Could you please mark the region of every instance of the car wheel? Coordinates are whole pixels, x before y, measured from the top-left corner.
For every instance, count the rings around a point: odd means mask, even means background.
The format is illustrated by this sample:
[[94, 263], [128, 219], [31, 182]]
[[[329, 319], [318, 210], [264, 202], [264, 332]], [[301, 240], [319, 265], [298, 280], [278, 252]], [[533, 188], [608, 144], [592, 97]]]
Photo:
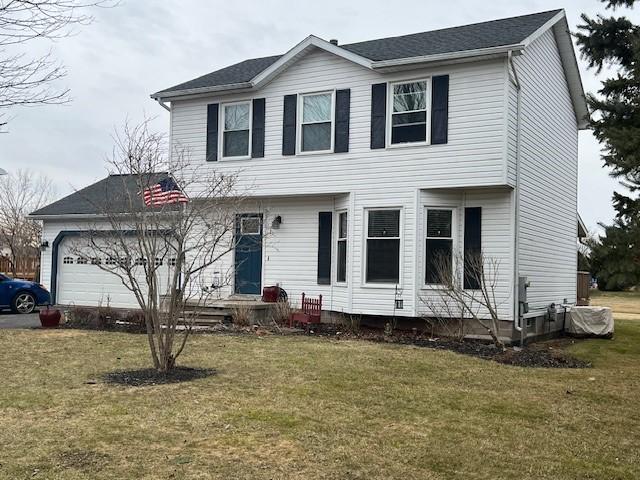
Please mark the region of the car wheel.
[[35, 299], [33, 295], [27, 292], [22, 292], [17, 295], [13, 300], [12, 305], [12, 309], [15, 313], [24, 314], [28, 314], [32, 313], [35, 309], [36, 305]]

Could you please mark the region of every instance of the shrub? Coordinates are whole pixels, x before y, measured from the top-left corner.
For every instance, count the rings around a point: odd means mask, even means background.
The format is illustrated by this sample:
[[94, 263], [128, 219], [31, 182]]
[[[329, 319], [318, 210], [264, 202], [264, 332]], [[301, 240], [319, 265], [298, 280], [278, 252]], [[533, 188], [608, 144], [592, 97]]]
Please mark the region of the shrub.
[[250, 305], [242, 304], [236, 304], [232, 309], [231, 313], [232, 317], [232, 322], [237, 326], [247, 326], [250, 324], [251, 314], [252, 310]]
[[272, 320], [275, 324], [282, 325], [288, 324], [290, 318], [293, 311], [293, 308], [288, 300], [278, 300], [273, 306], [271, 310], [271, 316]]
[[[74, 306], [67, 311], [66, 318], [66, 326], [73, 328], [100, 330], [111, 330], [120, 329], [132, 332], [146, 332], [146, 327], [144, 317], [141, 311], [134, 310], [128, 311], [124, 310], [120, 310], [110, 307], [78, 307]], [[122, 326], [122, 322], [127, 323]]]
[[96, 328], [99, 330], [113, 330], [116, 326], [118, 319], [119, 321], [120, 314], [118, 311], [110, 307], [98, 307], [96, 313]]
[[358, 334], [360, 331], [362, 315], [345, 314], [343, 313], [339, 319], [339, 323], [342, 329], [347, 332], [354, 334]]
[[81, 328], [95, 328], [96, 324], [96, 308], [82, 307], [77, 307], [73, 306], [67, 311], [66, 320], [66, 325], [70, 327]]

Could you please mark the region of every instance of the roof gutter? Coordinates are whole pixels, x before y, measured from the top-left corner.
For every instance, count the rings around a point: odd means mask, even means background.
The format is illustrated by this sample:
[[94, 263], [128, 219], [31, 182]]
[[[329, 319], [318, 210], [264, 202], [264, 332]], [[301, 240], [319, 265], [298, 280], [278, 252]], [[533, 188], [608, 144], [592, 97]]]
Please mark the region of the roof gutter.
[[254, 86], [252, 82], [244, 82], [238, 83], [196, 88], [165, 92], [157, 92], [149, 96], [156, 101], [176, 97], [221, 92], [231, 90], [251, 89]]
[[171, 110], [169, 106], [167, 106], [167, 105], [161, 98], [157, 98], [156, 100], [161, 107], [170, 112], [171, 112]]
[[481, 56], [512, 53], [517, 54], [526, 47], [522, 44], [515, 44], [513, 45], [503, 46], [446, 53], [422, 56], [404, 58], [380, 61], [373, 62], [372, 67], [374, 70], [400, 66], [405, 66], [425, 63], [429, 63], [454, 60], [458, 60]]
[[79, 220], [84, 219], [88, 219], [105, 218], [108, 216], [105, 214], [94, 213], [92, 214], [69, 214], [71, 213], [63, 214], [36, 214], [27, 215], [28, 218], [36, 220], [52, 220], [71, 219], [75, 219]]

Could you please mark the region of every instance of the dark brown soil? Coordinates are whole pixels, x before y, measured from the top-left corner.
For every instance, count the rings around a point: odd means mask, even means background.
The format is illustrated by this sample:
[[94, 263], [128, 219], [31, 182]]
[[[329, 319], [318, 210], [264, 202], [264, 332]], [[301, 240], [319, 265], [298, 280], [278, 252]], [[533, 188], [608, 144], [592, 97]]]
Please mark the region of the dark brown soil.
[[577, 340], [566, 338], [561, 338], [548, 341], [533, 343], [522, 348], [516, 347], [508, 347], [504, 350], [497, 347], [492, 343], [478, 340], [458, 340], [446, 338], [430, 338], [416, 331], [395, 331], [392, 335], [388, 336], [378, 329], [362, 327], [357, 333], [343, 333], [337, 325], [324, 324], [315, 330], [311, 330], [309, 334], [338, 339], [358, 339], [377, 342], [411, 345], [425, 348], [454, 351], [454, 352], [514, 366], [545, 368], [591, 368], [591, 364], [573, 357], [562, 350], [562, 349]]
[[216, 371], [213, 369], [207, 369], [184, 367], [176, 367], [169, 372], [163, 374], [152, 368], [134, 370], [110, 372], [103, 375], [102, 379], [105, 383], [114, 385], [135, 386], [149, 386], [176, 383], [190, 381], [215, 375]]

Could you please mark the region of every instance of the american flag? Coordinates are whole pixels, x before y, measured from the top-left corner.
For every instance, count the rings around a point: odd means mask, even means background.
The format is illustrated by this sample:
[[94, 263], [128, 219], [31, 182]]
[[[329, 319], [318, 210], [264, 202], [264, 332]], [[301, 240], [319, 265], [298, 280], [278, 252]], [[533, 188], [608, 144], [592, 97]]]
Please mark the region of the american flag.
[[160, 181], [156, 184], [143, 190], [143, 198], [146, 206], [156, 205], [163, 205], [177, 203], [185, 203], [189, 201], [188, 197], [184, 194], [172, 178], [168, 177]]

